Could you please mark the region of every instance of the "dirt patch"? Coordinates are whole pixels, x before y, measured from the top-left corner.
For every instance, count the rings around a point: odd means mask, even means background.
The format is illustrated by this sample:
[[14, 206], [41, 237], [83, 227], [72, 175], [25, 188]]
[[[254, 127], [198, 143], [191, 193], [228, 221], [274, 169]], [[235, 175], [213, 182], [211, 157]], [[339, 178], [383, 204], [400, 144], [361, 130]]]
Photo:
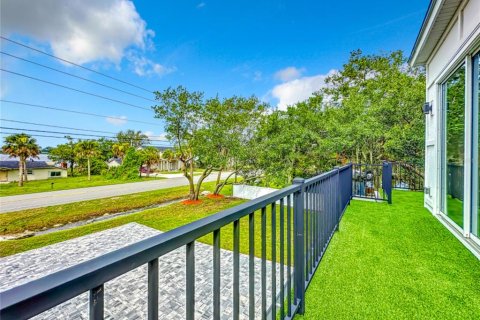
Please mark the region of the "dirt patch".
[[226, 197], [224, 195], [216, 194], [218, 195], [214, 194], [208, 194], [206, 197], [210, 199], [222, 199]]
[[202, 203], [202, 201], [200, 200], [185, 200], [181, 201], [182, 204], [187, 205], [198, 205]]

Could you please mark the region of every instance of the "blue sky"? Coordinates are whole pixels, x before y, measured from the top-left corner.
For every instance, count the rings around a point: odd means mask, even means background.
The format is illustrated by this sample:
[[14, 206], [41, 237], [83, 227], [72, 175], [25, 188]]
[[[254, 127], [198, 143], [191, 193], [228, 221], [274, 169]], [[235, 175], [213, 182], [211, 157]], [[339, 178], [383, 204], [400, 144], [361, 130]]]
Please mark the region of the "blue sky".
[[[34, 2], [26, 0], [6, 0], [1, 2], [1, 29], [4, 36], [150, 90], [162, 90], [170, 86], [185, 85], [188, 89], [203, 91], [208, 96], [255, 95], [280, 108], [303, 99], [322, 86], [325, 75], [346, 63], [350, 50], [361, 49], [368, 54], [401, 49], [409, 55], [428, 5], [428, 0], [402, 1], [162, 1], [93, 0], [73, 1], [47, 0]], [[126, 120], [109, 119], [16, 105], [2, 102], [1, 111], [2, 119], [110, 132], [129, 129], [141, 130], [148, 133], [154, 141], [163, 139], [163, 121], [153, 118], [153, 112], [86, 95], [2, 71], [0, 91], [1, 99], [55, 107], [122, 118]], [[115, 99], [133, 105], [149, 108], [153, 102], [121, 93], [1, 54], [2, 69], [11, 71]], [[1, 51], [151, 99], [153, 95], [147, 92], [58, 61], [6, 41], [1, 40]], [[79, 131], [5, 121], [0, 126], [6, 127], [65, 132]], [[55, 145], [65, 140], [55, 138], [36, 137], [41, 146]], [[133, 123], [131, 119], [148, 122], [153, 124]], [[85, 134], [114, 135], [105, 133], [81, 132]], [[62, 134], [42, 133], [46, 135], [62, 136]], [[14, 132], [3, 128], [1, 132]]]

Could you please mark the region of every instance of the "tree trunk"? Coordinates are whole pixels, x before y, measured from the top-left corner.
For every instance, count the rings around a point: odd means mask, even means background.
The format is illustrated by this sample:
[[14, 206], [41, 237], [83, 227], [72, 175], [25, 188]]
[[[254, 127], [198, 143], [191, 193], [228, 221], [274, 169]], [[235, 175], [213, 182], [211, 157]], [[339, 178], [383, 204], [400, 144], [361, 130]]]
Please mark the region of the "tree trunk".
[[229, 178], [233, 175], [237, 173], [236, 172], [232, 172], [232, 173], [228, 175], [224, 181], [220, 184], [217, 184], [214, 194], [217, 195], [220, 193], [223, 188], [227, 183]]
[[216, 181], [214, 194], [218, 194], [217, 192], [217, 188], [218, 189], [220, 184], [222, 171], [224, 169], [220, 168], [219, 172], [218, 172]]
[[146, 177], [148, 178], [150, 174], [150, 165], [147, 165], [147, 170]]
[[70, 169], [71, 175], [73, 178], [74, 174], [74, 161], [72, 161], [74, 160], [70, 161]]
[[[182, 168], [184, 176], [186, 177], [189, 182], [189, 200], [194, 200], [195, 194], [195, 188], [193, 180], [193, 160], [190, 160], [190, 167], [191, 168], [187, 167], [187, 162], [184, 162], [184, 160], [181, 160], [183, 165]], [[189, 169], [192, 173], [191, 175], [188, 173]]]
[[87, 158], [87, 165], [88, 177], [88, 181], [92, 180], [91, 179], [90, 170], [90, 158]]
[[23, 164], [24, 166], [23, 162], [24, 162], [23, 158], [20, 158], [19, 161], [19, 177], [18, 186], [23, 186]]
[[204, 179], [211, 173], [212, 169], [205, 169], [204, 171], [197, 182], [197, 184], [195, 192], [194, 199], [191, 200], [198, 200], [201, 187], [201, 183], [202, 184]]
[[28, 174], [26, 162], [25, 160], [23, 166], [24, 182], [27, 182], [28, 180], [27, 174], [28, 176]]

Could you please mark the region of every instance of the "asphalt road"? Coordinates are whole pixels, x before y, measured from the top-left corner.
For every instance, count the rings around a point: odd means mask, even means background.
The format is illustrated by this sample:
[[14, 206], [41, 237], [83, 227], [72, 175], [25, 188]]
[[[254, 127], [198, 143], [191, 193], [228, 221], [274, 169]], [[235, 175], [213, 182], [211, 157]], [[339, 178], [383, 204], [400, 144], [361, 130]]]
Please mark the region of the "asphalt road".
[[[77, 202], [96, 199], [112, 197], [129, 194], [156, 190], [188, 185], [188, 180], [184, 177], [173, 178], [141, 182], [82, 188], [67, 190], [55, 191], [20, 195], [0, 197], [0, 213], [4, 213], [22, 210]], [[216, 180], [217, 174], [212, 174], [203, 181], [207, 182]], [[225, 178], [228, 174], [224, 173], [221, 178]], [[198, 181], [198, 176], [193, 179]]]

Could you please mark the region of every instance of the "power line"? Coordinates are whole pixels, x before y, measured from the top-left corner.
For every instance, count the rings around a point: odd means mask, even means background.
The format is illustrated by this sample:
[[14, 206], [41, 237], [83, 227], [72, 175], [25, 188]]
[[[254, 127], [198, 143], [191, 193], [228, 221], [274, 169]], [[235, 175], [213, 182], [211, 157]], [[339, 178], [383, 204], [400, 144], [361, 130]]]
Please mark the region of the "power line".
[[9, 73], [34, 80], [52, 85], [60, 87], [81, 93], [92, 96], [111, 101], [143, 110], [152, 111], [150, 108], [143, 107], [135, 105], [122, 101], [107, 97], [93, 93], [74, 88], [70, 87], [60, 84], [41, 79], [20, 73], [19, 73], [1, 68], [0, 69], [1, 71]]
[[54, 125], [37, 123], [22, 121], [7, 119], [0, 118], [0, 121], [12, 122], [17, 123], [33, 125], [38, 126], [43, 126], [57, 128], [73, 130], [88, 132], [106, 133], [109, 134], [116, 134], [116, 132], [106, 131], [92, 130], [76, 128], [60, 126]]
[[14, 55], [8, 53], [3, 51], [0, 51], [0, 53], [16, 59], [24, 61], [35, 65], [67, 75], [73, 77], [92, 83], [120, 92], [152, 102], [156, 102], [155, 100], [144, 97], [124, 90], [120, 89], [92, 80], [73, 74], [42, 64], [36, 62], [31, 60], [27, 59]]
[[[44, 137], [62, 139], [69, 139], [65, 136], [61, 136], [63, 137], [57, 136], [48, 135], [38, 134], [29, 134], [30, 136], [37, 137]], [[2, 131], [1, 133], [0, 131], [0, 135], [17, 134], [19, 133], [17, 132], [6, 132]], [[159, 147], [167, 147], [169, 146], [162, 145], [150, 144], [150, 146]], [[71, 138], [76, 140], [80, 140], [83, 138], [71, 137]]]
[[[66, 132], [53, 131], [45, 130], [27, 129], [25, 128], [16, 128], [0, 126], [0, 129], [12, 130], [21, 131], [35, 132], [46, 133], [60, 134], [69, 135], [85, 136], [88, 137], [111, 138], [116, 139], [116, 137], [112, 136], [95, 135], [91, 134], [76, 133]], [[137, 141], [142, 140], [160, 142], [166, 142], [168, 141], [158, 139], [154, 139], [146, 138], [148, 139], [134, 138], [129, 138], [129, 140], [133, 140]]]
[[31, 107], [59, 111], [64, 112], [84, 115], [103, 118], [108, 118], [113, 119], [138, 123], [150, 125], [158, 126], [158, 124], [154, 123], [137, 120], [126, 119], [119, 117], [103, 115], [98, 114], [79, 111], [66, 109], [62, 108], [47, 106], [35, 104], [26, 103], [15, 101], [0, 99], [1, 102]]
[[0, 36], [0, 38], [4, 40], [29, 49], [45, 55], [50, 57], [64, 62], [75, 66], [89, 71], [103, 76], [108, 78], [136, 88], [147, 92], [152, 93], [153, 91], [125, 81], [108, 75], [73, 62], [67, 60], [48, 53], [19, 42], [13, 40], [3, 36]]

